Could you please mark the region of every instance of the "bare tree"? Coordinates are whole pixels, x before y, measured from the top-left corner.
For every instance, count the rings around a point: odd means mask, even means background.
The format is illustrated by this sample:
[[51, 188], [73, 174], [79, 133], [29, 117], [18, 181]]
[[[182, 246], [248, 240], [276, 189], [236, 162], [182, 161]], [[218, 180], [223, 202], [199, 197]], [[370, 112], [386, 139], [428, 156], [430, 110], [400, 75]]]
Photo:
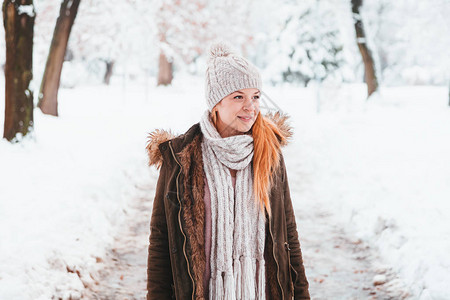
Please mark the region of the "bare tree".
[[[181, 62], [187, 65], [191, 63], [201, 54], [205, 51], [204, 47], [214, 36], [213, 23], [217, 23], [221, 24], [221, 20], [214, 19], [211, 15], [211, 11], [207, 5], [215, 5], [206, 0], [161, 0], [155, 15], [155, 22], [158, 33], [159, 45], [159, 64], [158, 85], [166, 85], [171, 84], [173, 77], [173, 70], [177, 63]], [[232, 11], [234, 18], [238, 18], [235, 11]], [[222, 10], [216, 7], [216, 10], [226, 15]], [[216, 21], [211, 21], [212, 18]]]
[[104, 78], [103, 82], [107, 85], [111, 84], [110, 83], [111, 78], [113, 74], [113, 70], [115, 62], [114, 60], [105, 60], [106, 68], [105, 75], [104, 73]]
[[158, 81], [157, 85], [170, 85], [173, 79], [173, 67], [172, 62], [169, 62], [166, 56], [163, 52], [161, 52], [159, 58], [159, 64]]
[[363, 0], [351, 0], [354, 23], [356, 34], [358, 48], [359, 48], [365, 68], [365, 81], [367, 85], [368, 91], [368, 96], [369, 96], [378, 89], [378, 81], [376, 75], [373, 57], [371, 52], [368, 46], [361, 15], [360, 13], [360, 9], [363, 3]]
[[[167, 45], [167, 36], [168, 32], [171, 28], [170, 19], [166, 19], [166, 13], [171, 12], [175, 16], [174, 12], [177, 5], [179, 6], [181, 4], [179, 2], [173, 3], [169, 1], [163, 1], [158, 11], [157, 18], [156, 22], [158, 30], [159, 41], [161, 45]], [[173, 77], [173, 65], [165, 52], [163, 47], [161, 47], [160, 50], [158, 70], [158, 74], [157, 85], [168, 85], [172, 83]], [[171, 56], [171, 61], [173, 58]]]
[[30, 132], [33, 126], [33, 93], [30, 89], [30, 82], [32, 78], [32, 62], [33, 40], [35, 13], [34, 9], [33, 0], [4, 0], [2, 9], [5, 32], [6, 47], [5, 78], [5, 111], [4, 132], [3, 137], [10, 141], [16, 141], [15, 137], [19, 133], [25, 135]]
[[64, 0], [61, 4], [59, 16], [57, 20], [49, 52], [43, 77], [40, 89], [38, 106], [42, 111], [43, 113], [57, 116], [58, 112], [57, 108], [58, 104], [57, 98], [63, 62], [71, 30], [74, 23], [80, 2], [80, 0]]

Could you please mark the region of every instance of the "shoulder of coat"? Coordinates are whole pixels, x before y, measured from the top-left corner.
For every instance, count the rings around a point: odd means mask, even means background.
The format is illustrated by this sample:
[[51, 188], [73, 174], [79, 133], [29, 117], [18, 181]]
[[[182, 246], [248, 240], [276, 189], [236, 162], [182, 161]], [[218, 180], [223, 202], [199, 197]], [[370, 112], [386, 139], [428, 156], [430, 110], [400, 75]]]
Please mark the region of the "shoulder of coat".
[[162, 164], [163, 159], [162, 154], [159, 148], [160, 145], [165, 142], [175, 138], [177, 136], [169, 130], [160, 129], [156, 129], [149, 133], [148, 136], [146, 148], [147, 154], [148, 154], [149, 162], [148, 161], [149, 166], [155, 166], [159, 169]]
[[[182, 136], [188, 134], [175, 134], [169, 130], [160, 129], [156, 129], [148, 134], [146, 149], [149, 159], [149, 166], [155, 166], [159, 169], [162, 164], [163, 159], [162, 154], [159, 148], [160, 145], [165, 142]], [[268, 113], [264, 115], [266, 119], [274, 124], [278, 129], [283, 138], [277, 135], [279, 139], [282, 146], [288, 145], [289, 139], [293, 136], [292, 127], [288, 122], [289, 116], [286, 114], [278, 111], [274, 113]], [[196, 126], [195, 125], [187, 132], [194, 132], [192, 128]]]
[[270, 121], [277, 127], [279, 131], [282, 136], [280, 136], [276, 134], [280, 142], [281, 146], [286, 146], [289, 142], [293, 135], [293, 129], [288, 120], [291, 117], [285, 113], [278, 111], [274, 112], [270, 112], [264, 115], [265, 119]]

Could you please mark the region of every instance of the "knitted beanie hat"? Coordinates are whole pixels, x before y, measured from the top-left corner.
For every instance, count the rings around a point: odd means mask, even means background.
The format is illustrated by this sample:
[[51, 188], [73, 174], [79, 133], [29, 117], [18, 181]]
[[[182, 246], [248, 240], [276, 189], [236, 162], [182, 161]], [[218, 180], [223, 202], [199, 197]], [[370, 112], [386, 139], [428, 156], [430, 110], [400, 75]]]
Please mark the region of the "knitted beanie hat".
[[206, 77], [206, 97], [208, 108], [211, 111], [215, 105], [228, 95], [238, 90], [249, 88], [255, 88], [261, 90], [262, 83], [260, 75], [256, 67], [244, 58], [234, 53], [226, 43], [222, 42], [216, 42], [210, 48], [209, 59], [207, 64]]

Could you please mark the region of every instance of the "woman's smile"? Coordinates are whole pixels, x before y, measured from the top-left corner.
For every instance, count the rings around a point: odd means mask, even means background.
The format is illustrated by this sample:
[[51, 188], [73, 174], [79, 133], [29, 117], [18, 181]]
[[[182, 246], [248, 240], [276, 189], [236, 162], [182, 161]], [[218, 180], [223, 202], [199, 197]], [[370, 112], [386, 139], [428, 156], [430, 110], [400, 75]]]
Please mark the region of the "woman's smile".
[[251, 122], [253, 118], [252, 116], [238, 116], [239, 119], [244, 122], [247, 123]]

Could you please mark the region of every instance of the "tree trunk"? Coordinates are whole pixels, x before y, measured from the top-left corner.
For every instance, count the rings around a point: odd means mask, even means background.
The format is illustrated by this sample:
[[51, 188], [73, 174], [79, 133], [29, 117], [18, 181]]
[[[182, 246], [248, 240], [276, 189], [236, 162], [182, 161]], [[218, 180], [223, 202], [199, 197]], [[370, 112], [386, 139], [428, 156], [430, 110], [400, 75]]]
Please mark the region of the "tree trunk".
[[33, 0], [4, 0], [3, 5], [3, 17], [5, 32], [6, 47], [5, 78], [5, 111], [4, 130], [3, 137], [10, 141], [17, 141], [16, 136], [19, 133], [25, 135], [30, 132], [33, 127], [33, 93], [30, 89], [29, 85], [32, 78], [32, 63], [33, 41], [35, 14]]
[[171, 84], [173, 77], [173, 69], [172, 62], [169, 62], [167, 58], [163, 52], [160, 53], [159, 62], [159, 66], [158, 81], [157, 85], [167, 85]]
[[363, 24], [362, 19], [360, 13], [360, 8], [362, 5], [363, 0], [351, 0], [354, 23], [356, 33], [357, 43], [359, 49], [362, 56], [363, 61], [365, 68], [365, 81], [367, 85], [368, 91], [368, 96], [369, 96], [378, 89], [378, 81], [376, 75], [373, 57], [371, 52], [367, 45], [365, 33]]
[[58, 104], [57, 98], [63, 62], [70, 34], [78, 9], [81, 0], [64, 0], [61, 4], [59, 16], [56, 23], [52, 40], [40, 89], [38, 106], [42, 111], [43, 113], [57, 116], [58, 112], [57, 108]]
[[108, 85], [110, 84], [110, 80], [112, 76], [113, 72], [114, 63], [116, 62], [108, 60], [106, 62], [105, 60], [106, 66], [106, 71], [104, 77], [104, 82], [107, 86]]

